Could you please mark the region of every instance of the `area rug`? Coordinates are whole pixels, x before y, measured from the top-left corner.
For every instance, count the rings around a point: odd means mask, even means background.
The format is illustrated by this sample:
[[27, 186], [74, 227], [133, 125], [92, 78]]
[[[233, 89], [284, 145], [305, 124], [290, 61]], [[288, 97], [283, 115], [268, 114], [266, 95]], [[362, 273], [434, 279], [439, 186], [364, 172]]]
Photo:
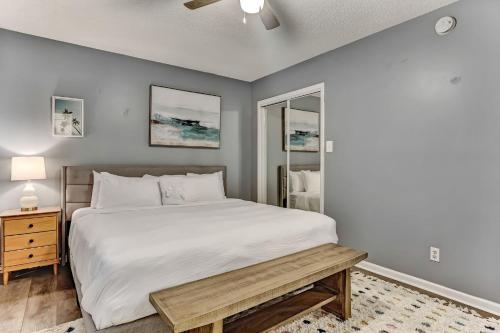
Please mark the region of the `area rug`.
[[463, 307], [459, 307], [441, 299], [434, 298], [410, 289], [355, 271], [352, 275], [352, 319], [343, 322], [332, 315], [321, 310], [316, 311], [276, 330], [272, 333], [326, 333], [354, 332], [387, 333], [405, 332], [428, 333], [455, 333], [459, 332], [476, 333], [500, 333], [500, 320], [482, 318], [473, 310]]
[[80, 319], [70, 322], [65, 323], [52, 328], [45, 329], [37, 332], [35, 333], [64, 333], [68, 332], [75, 333], [85, 333], [85, 329], [84, 326], [83, 321], [80, 317]]
[[[465, 307], [460, 307], [441, 299], [434, 298], [410, 289], [355, 271], [352, 275], [352, 318], [347, 321], [342, 321], [334, 316], [321, 310], [315, 311], [280, 328], [273, 331], [273, 333], [338, 333], [342, 332], [371, 333], [390, 333], [405, 332], [428, 333], [500, 333], [500, 320], [483, 318], [474, 311]], [[75, 321], [36, 333], [85, 333], [82, 320]]]

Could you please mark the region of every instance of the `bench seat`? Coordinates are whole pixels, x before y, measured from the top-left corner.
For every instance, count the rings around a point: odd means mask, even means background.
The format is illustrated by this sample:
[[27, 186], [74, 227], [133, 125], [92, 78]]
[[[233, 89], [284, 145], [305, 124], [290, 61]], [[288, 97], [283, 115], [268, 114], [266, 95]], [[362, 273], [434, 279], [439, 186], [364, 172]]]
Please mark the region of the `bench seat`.
[[[317, 247], [251, 266], [155, 292], [150, 294], [150, 301], [166, 324], [174, 333], [187, 331], [203, 333], [218, 332], [242, 332], [249, 333], [269, 330], [320, 307], [345, 319], [350, 318], [350, 268], [367, 257], [366, 252], [332, 244], [326, 244]], [[313, 288], [273, 305], [236, 320], [223, 327], [223, 319], [312, 284]]]

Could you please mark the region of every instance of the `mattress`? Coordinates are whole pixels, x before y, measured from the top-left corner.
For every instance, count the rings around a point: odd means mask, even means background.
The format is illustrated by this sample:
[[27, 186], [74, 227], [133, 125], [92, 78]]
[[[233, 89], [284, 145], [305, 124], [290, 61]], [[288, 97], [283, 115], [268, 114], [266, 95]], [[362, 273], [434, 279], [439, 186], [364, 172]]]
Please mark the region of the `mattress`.
[[290, 201], [291, 208], [301, 209], [302, 210], [320, 212], [320, 192], [290, 192], [291, 203]]
[[92, 316], [96, 328], [101, 329], [133, 321], [157, 313], [149, 302], [149, 293], [166, 288], [244, 267], [324, 244], [337, 242], [335, 220], [321, 214], [297, 210], [292, 210], [235, 199], [227, 199], [214, 202], [204, 202], [173, 206], [140, 208], [98, 209], [87, 208], [79, 209], [73, 214], [69, 240], [74, 271], [81, 284], [81, 307]]

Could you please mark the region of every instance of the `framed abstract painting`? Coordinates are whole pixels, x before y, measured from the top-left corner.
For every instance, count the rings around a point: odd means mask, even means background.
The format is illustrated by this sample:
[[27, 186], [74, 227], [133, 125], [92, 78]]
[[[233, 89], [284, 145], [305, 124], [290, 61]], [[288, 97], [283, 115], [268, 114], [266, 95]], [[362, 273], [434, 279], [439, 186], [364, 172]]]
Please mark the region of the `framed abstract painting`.
[[52, 135], [58, 137], [84, 137], [84, 99], [55, 96], [52, 96]]
[[153, 85], [150, 86], [150, 99], [149, 146], [204, 148], [220, 149], [221, 116], [221, 96], [186, 91]]
[[[320, 114], [317, 112], [294, 109], [290, 109], [289, 134], [290, 132], [290, 151], [299, 152], [319, 152], [320, 148], [320, 142], [319, 138], [320, 130], [320, 123], [319, 118]], [[283, 149], [285, 152], [288, 148], [285, 128], [288, 121], [286, 108], [282, 108], [283, 132]]]

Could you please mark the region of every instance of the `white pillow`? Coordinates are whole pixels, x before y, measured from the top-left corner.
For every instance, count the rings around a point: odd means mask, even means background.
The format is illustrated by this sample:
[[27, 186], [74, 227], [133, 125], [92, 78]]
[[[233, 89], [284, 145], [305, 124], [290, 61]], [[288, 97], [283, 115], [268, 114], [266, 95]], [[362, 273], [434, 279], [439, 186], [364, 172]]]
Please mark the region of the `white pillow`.
[[193, 176], [187, 176], [183, 185], [183, 196], [185, 200], [189, 202], [206, 201], [211, 201], [222, 200], [226, 198], [224, 193], [224, 189], [220, 182], [220, 176], [216, 173], [214, 174], [201, 175]]
[[300, 171], [296, 172], [292, 171], [290, 171], [290, 192], [303, 192], [305, 191], [304, 180], [304, 176], [302, 172]]
[[108, 178], [123, 179], [123, 180], [130, 179], [139, 179], [141, 178], [133, 177], [128, 177], [118, 176], [107, 172], [103, 172], [99, 173], [100, 172], [93, 171], [93, 185], [91, 201], [91, 208], [97, 208], [97, 204], [99, 200], [100, 186], [101, 182], [104, 178]]
[[318, 171], [302, 171], [304, 178], [304, 184], [306, 192], [320, 192], [321, 182], [320, 172]]
[[97, 206], [99, 190], [101, 181], [102, 181], [102, 177], [101, 174], [95, 171], [93, 171], [93, 184], [91, 202], [91, 208], [96, 208]]
[[142, 178], [147, 179], [154, 179], [158, 181], [159, 183], [159, 178], [161, 177], [157, 176], [153, 176], [148, 174], [144, 174]]
[[187, 173], [188, 176], [214, 176], [218, 178], [219, 188], [219, 190], [217, 194], [220, 198], [221, 195], [223, 198], [226, 198], [225, 194], [224, 183], [223, 175], [223, 171], [219, 171], [211, 174], [203, 174]]
[[153, 179], [119, 177], [103, 177], [100, 182], [97, 208], [134, 207], [161, 206], [161, 198], [158, 181]]
[[[176, 205], [185, 203], [184, 194], [184, 184], [187, 176], [183, 175], [166, 175], [159, 177], [162, 205]], [[148, 177], [155, 178], [157, 177], [147, 175]]]

